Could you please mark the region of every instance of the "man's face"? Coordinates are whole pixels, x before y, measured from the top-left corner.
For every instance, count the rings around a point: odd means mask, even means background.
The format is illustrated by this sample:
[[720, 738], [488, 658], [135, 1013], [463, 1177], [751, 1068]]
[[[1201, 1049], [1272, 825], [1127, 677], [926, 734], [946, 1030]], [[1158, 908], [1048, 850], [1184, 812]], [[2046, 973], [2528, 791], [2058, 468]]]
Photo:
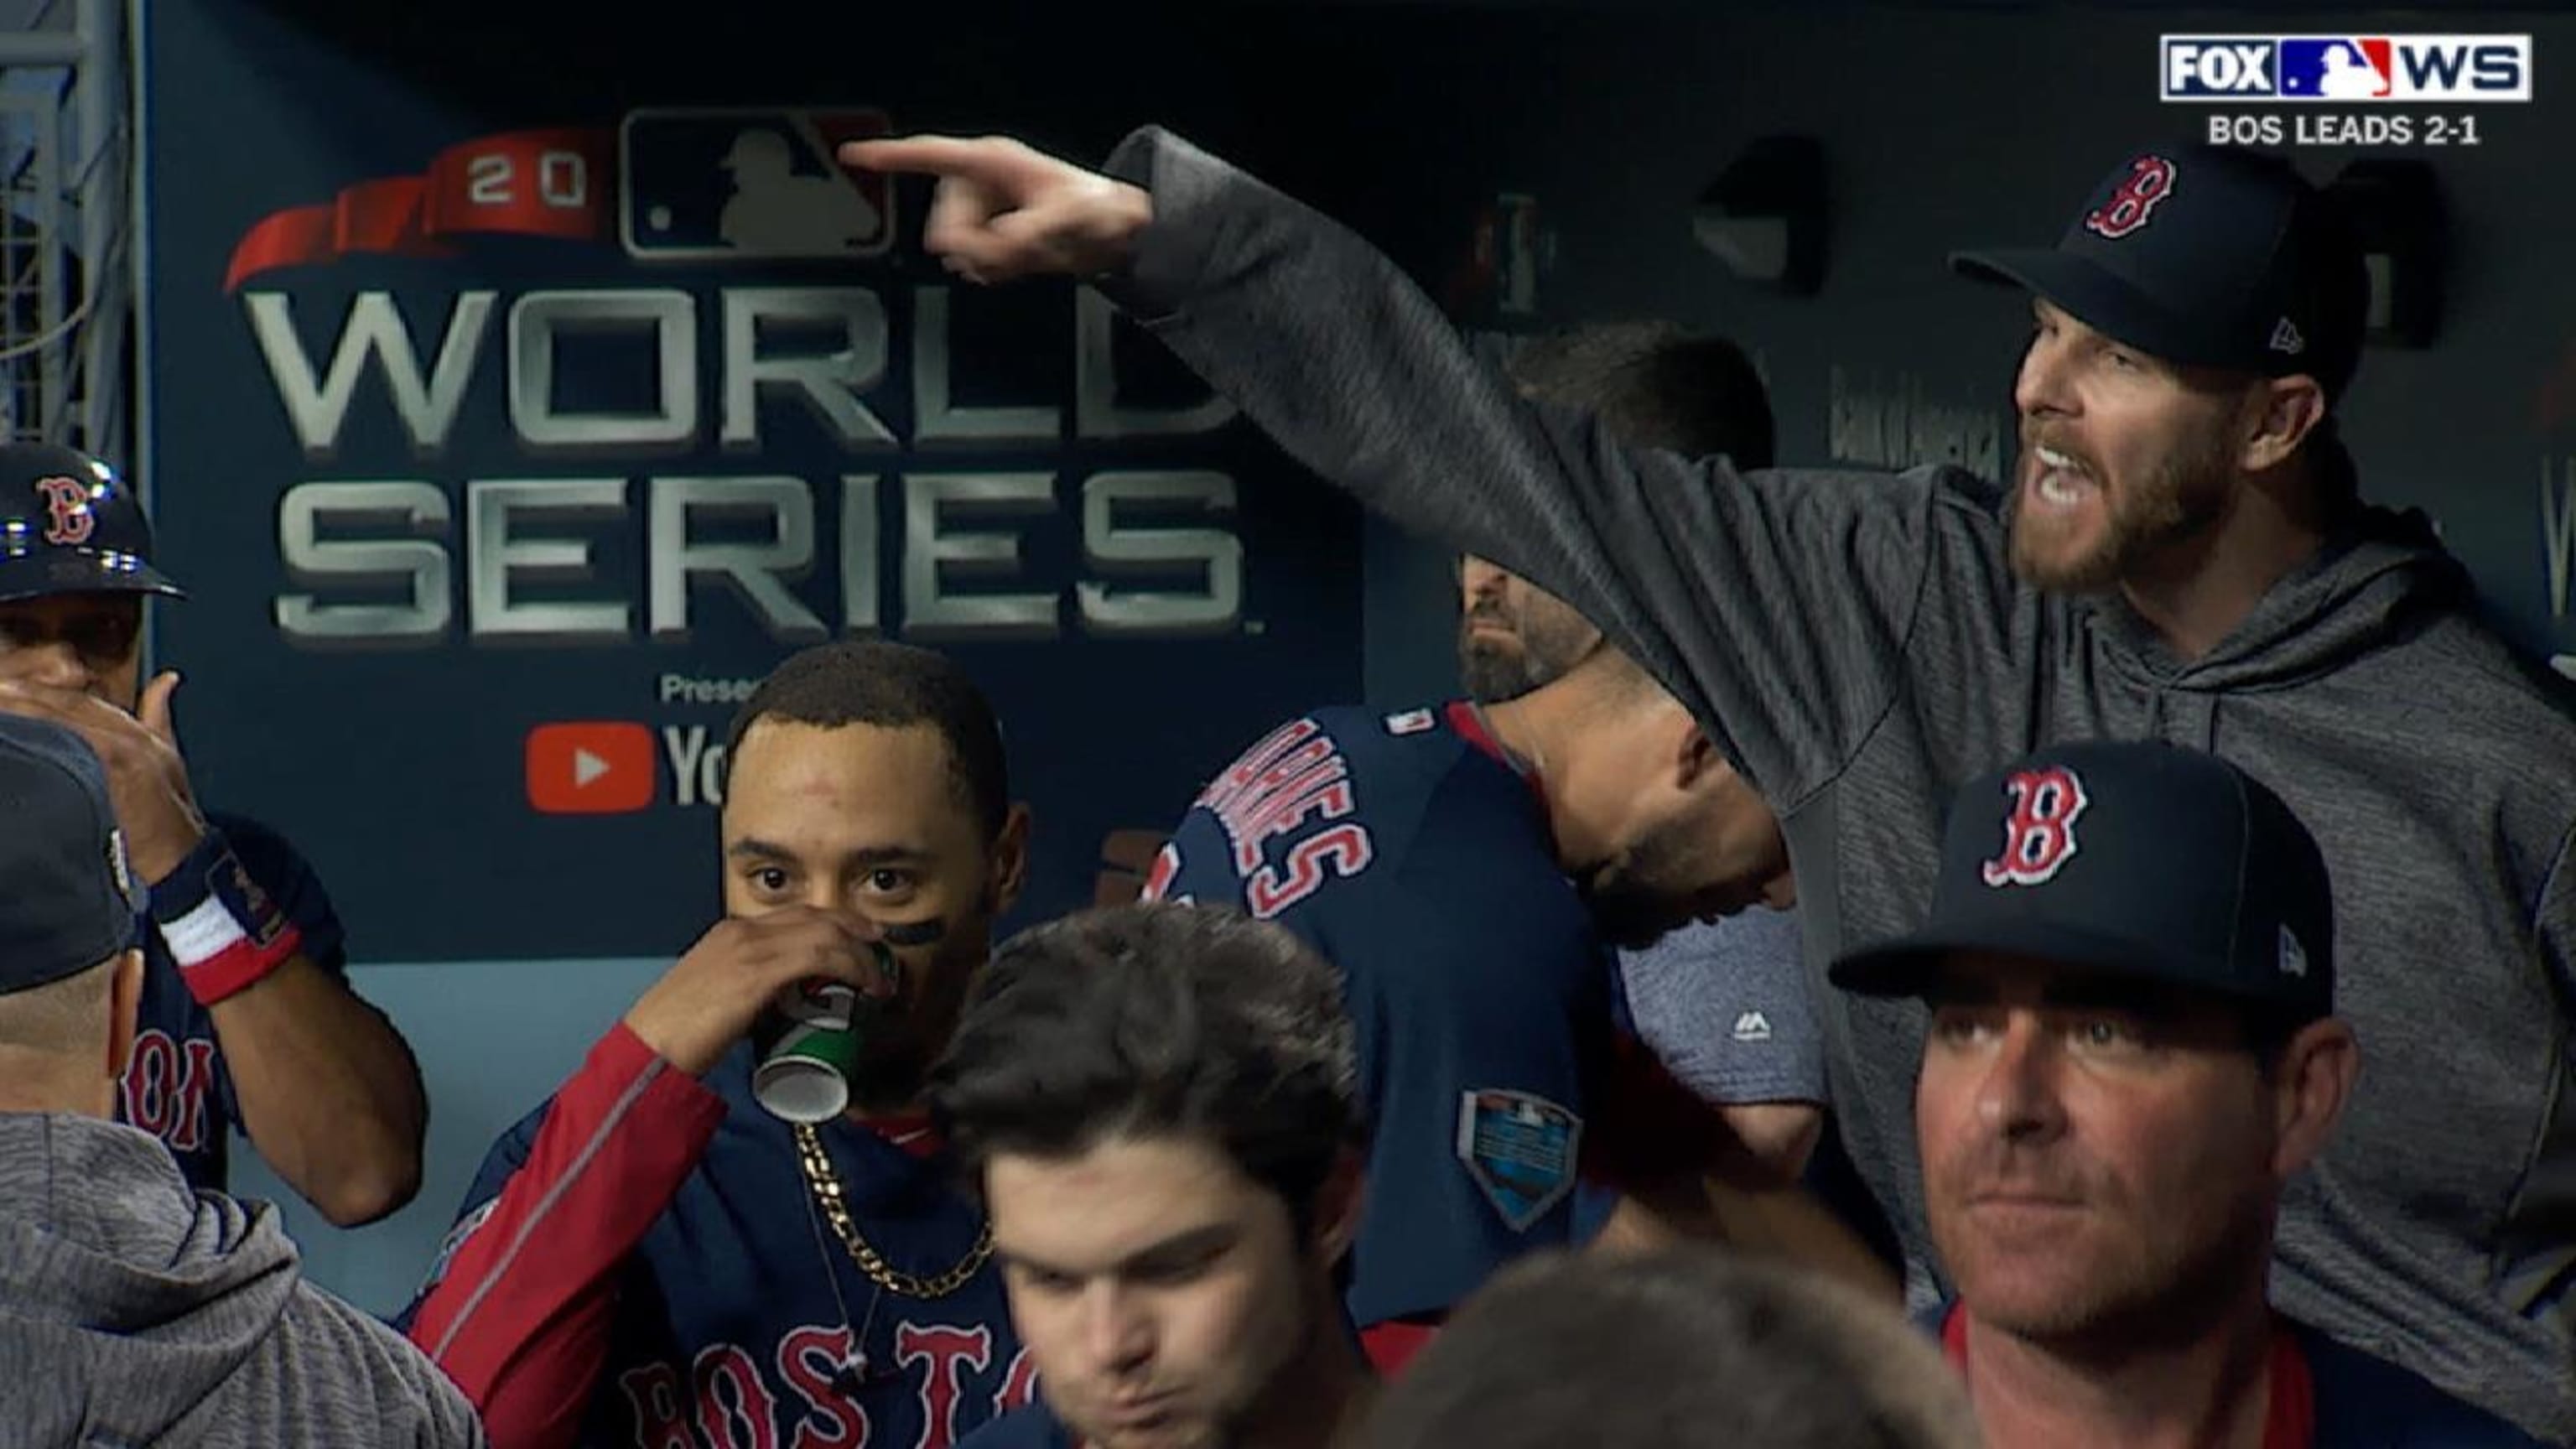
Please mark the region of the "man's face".
[[1471, 698], [1488, 704], [1515, 698], [1564, 674], [1602, 642], [1600, 632], [1569, 606], [1548, 593], [1482, 559], [1467, 554], [1460, 560], [1461, 617], [1458, 647], [1462, 687]]
[[724, 898], [728, 915], [753, 916], [791, 903], [838, 909], [928, 939], [893, 948], [903, 979], [882, 1036], [872, 1034], [853, 1086], [857, 1106], [885, 1108], [909, 1102], [954, 1029], [969, 977], [989, 953], [991, 926], [1016, 884], [1025, 828], [1016, 813], [998, 842], [984, 840], [973, 812], [954, 783], [949, 746], [930, 723], [894, 728], [857, 724], [828, 728], [767, 717], [750, 727], [731, 766], [722, 816]]
[[2196, 1307], [2231, 1302], [2266, 1260], [2277, 1192], [2275, 1096], [2234, 1015], [2186, 995], [2151, 995], [2012, 957], [1960, 956], [1947, 965], [1929, 996], [1933, 1011], [1918, 1082], [1917, 1119], [1930, 1229], [1941, 1260], [1973, 1315], [2010, 1333], [2042, 1338], [2090, 1335], [2189, 1319]]
[[2140, 572], [2164, 552], [2202, 532], [2224, 513], [2236, 479], [2232, 392], [2123, 346], [2043, 300], [2034, 302], [2035, 329], [2014, 389], [2021, 436], [2019, 475], [2008, 505], [2010, 560], [2016, 576], [2043, 589], [2096, 593]]
[[0, 678], [84, 691], [131, 714], [139, 702], [139, 644], [143, 618], [143, 596], [130, 592], [92, 592], [54, 595], [0, 602]]
[[1196, 1138], [1115, 1138], [1068, 1160], [999, 1154], [986, 1166], [985, 1187], [992, 1231], [1016, 1327], [1035, 1360], [1045, 1399], [1092, 1449], [1222, 1449], [1275, 1409], [1281, 1382], [1321, 1325], [1314, 1310], [1326, 1269], [1322, 1248], [1299, 1240], [1285, 1203], [1241, 1172], [1221, 1150]]
[[1603, 941], [1619, 949], [1638, 949], [1695, 920], [1732, 915], [1762, 902], [1781, 907], [1791, 903], [1787, 847], [1775, 815], [1750, 785], [1720, 761], [1712, 761], [1715, 776], [1699, 786], [1665, 795], [1639, 793], [1627, 832], [1607, 858], [1576, 868], [1571, 874]]

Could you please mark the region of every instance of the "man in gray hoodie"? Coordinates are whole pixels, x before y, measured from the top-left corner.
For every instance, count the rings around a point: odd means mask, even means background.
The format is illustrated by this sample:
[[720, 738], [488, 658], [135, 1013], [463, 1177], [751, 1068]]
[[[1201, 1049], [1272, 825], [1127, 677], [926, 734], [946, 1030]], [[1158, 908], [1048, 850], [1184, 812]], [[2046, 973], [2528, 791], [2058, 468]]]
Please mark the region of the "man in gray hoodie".
[[[2568, 1046], [2576, 998], [2576, 713], [2478, 619], [2468, 578], [2419, 518], [2363, 507], [2332, 413], [2360, 355], [2365, 279], [2347, 229], [2285, 162], [2195, 146], [2152, 147], [2121, 162], [2052, 250], [1960, 260], [2031, 290], [2034, 329], [2015, 389], [2025, 447], [2009, 488], [1950, 469], [1786, 476], [1621, 447], [1592, 421], [1527, 400], [1472, 357], [1434, 304], [1353, 234], [1167, 133], [1133, 134], [1098, 176], [1004, 139], [919, 138], [845, 146], [849, 164], [941, 175], [925, 245], [972, 281], [1048, 272], [1093, 278], [1301, 461], [1400, 522], [1529, 578], [1575, 607], [1679, 696], [1780, 814], [1792, 849], [1811, 973], [1847, 947], [1904, 934], [1927, 910], [1945, 801], [1961, 783], [2052, 740], [2157, 739], [2210, 749], [2272, 783], [2321, 838], [2338, 890], [2345, 1009], [2373, 1063], [2336, 1145], [2288, 1192], [2276, 1245], [2275, 1299], [2285, 1310], [2559, 1442], [2576, 1442], [2576, 1061]], [[1821, 993], [1834, 1106], [1850, 1150], [1904, 1238], [1917, 1303], [1940, 1291], [1923, 1227], [1910, 1109], [1921, 1007]], [[2024, 830], [2043, 844], [2062, 823], [2034, 804]]]
[[[425, 1357], [390, 1329], [303, 1281], [274, 1207], [194, 1192], [159, 1139], [112, 1120], [116, 1091], [132, 1046], [143, 962], [135, 940], [142, 895], [130, 873], [102, 765], [80, 737], [53, 723], [0, 715], [0, 1120], [0, 1442], [13, 1446], [157, 1445], [273, 1449], [283, 1446], [482, 1446], [486, 1440], [468, 1403]], [[247, 882], [223, 882], [184, 925], [208, 937], [256, 938], [281, 920]]]

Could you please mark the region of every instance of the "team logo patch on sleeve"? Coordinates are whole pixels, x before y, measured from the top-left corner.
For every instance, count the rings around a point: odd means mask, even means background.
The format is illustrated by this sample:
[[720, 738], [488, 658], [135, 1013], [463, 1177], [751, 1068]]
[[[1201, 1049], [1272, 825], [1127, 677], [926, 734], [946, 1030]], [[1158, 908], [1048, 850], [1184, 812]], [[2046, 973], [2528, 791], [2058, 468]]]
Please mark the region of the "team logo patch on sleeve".
[[1463, 1092], [1456, 1141], [1456, 1155], [1505, 1223], [1515, 1232], [1524, 1232], [1567, 1196], [1575, 1182], [1582, 1118], [1550, 1100], [1524, 1092], [1474, 1088]]

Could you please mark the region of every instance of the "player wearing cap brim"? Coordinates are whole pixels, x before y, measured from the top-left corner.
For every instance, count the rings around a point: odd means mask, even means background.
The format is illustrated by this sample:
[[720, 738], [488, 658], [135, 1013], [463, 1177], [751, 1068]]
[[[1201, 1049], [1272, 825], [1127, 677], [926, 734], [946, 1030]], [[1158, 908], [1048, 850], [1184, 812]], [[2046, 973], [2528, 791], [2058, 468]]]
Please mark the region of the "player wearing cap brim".
[[417, 1066], [392, 1022], [348, 988], [344, 929], [316, 872], [280, 833], [246, 816], [198, 808], [172, 717], [181, 676], [166, 670], [144, 685], [138, 675], [146, 600], [187, 596], [159, 565], [149, 521], [128, 481], [102, 461], [66, 447], [21, 442], [0, 445], [0, 712], [53, 720], [77, 731], [104, 760], [136, 867], [149, 888], [139, 1040], [118, 1106], [122, 1117], [159, 1137], [199, 1187], [223, 1188], [232, 1133], [242, 1131], [278, 1175], [336, 1225], [368, 1223], [401, 1208], [417, 1191], [427, 1108]]
[[[2207, 746], [2256, 770], [2312, 823], [2339, 878], [2344, 1007], [2378, 1064], [2311, 1179], [2285, 1201], [2274, 1288], [2286, 1309], [2554, 1438], [2576, 1443], [2576, 1299], [2566, 1270], [2576, 1194], [2576, 790], [2576, 712], [2481, 619], [2466, 575], [2422, 519], [2365, 506], [2331, 422], [2359, 347], [2366, 286], [2357, 247], [2286, 163], [2192, 146], [2150, 146], [2121, 158], [2075, 219], [2138, 305], [2111, 312], [2044, 277], [2015, 393], [2025, 448], [2005, 488], [1953, 468], [1781, 476], [1620, 446], [1589, 420], [1526, 401], [1472, 357], [1436, 305], [1350, 233], [1163, 131], [1133, 134], [1098, 176], [1003, 139], [916, 138], [845, 146], [852, 164], [942, 176], [924, 244], [970, 280], [1065, 272], [1092, 278], [1314, 472], [1448, 547], [1487, 557], [1559, 595], [1676, 692], [1780, 814], [1792, 844], [1811, 974], [1847, 946], [1915, 926], [1936, 872], [1937, 822], [1956, 784], [2049, 740], [2116, 734]], [[1917, 1298], [1940, 1288], [1921, 1216], [1910, 1113], [1917, 1007], [1845, 997], [1822, 1002], [1838, 1126], [1902, 1236]], [[2137, 323], [2211, 305], [2218, 314], [2173, 335], [2224, 330], [2225, 358], [2210, 364], [2161, 357]]]
[[1915, 1103], [1930, 1232], [1958, 1299], [1926, 1317], [1963, 1375], [1992, 1449], [2121, 1442], [2256, 1443], [2275, 1449], [2536, 1449], [2539, 1441], [2399, 1368], [2273, 1311], [2266, 1289], [2278, 1203], [2330, 1139], [2362, 1065], [2352, 1028], [2337, 1016], [2333, 893], [2316, 840], [2271, 790], [2210, 754], [2157, 743], [2088, 743], [2047, 748], [1963, 788], [1945, 830], [1930, 919], [1914, 933], [1845, 954], [1829, 973], [1840, 988], [1929, 1004]]

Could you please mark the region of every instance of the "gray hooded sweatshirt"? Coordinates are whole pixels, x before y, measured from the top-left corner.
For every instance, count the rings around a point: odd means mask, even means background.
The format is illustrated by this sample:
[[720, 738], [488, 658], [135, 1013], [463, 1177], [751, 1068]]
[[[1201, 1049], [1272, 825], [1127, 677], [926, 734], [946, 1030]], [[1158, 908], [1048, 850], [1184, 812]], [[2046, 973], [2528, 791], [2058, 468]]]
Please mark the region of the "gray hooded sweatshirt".
[[143, 1445], [246, 1449], [482, 1446], [485, 1439], [470, 1404], [420, 1352], [391, 1329], [300, 1279], [296, 1249], [281, 1233], [275, 1208], [192, 1191], [158, 1140], [123, 1125], [72, 1115], [0, 1113], [0, 1449], [122, 1449]]
[[1834, 1103], [1848, 1148], [1904, 1240], [1915, 1301], [1944, 1292], [1923, 1220], [1911, 1101], [1924, 1025], [1920, 1004], [1851, 998], [1827, 986], [1822, 969], [1843, 949], [1906, 932], [1927, 914], [1944, 809], [1957, 786], [2049, 741], [2148, 738], [2216, 751], [2279, 791], [2320, 839], [2334, 882], [2340, 1006], [2362, 1042], [2363, 1080], [2332, 1146], [2283, 1203], [2272, 1292], [2286, 1311], [2558, 1442], [2576, 1443], [2576, 1094], [2569, 1038], [2576, 1005], [2576, 712], [2475, 617], [2468, 579], [2418, 519], [2365, 510], [2201, 659], [2180, 660], [2118, 599], [2044, 594], [2018, 584], [2007, 564], [2001, 490], [1955, 469], [1738, 473], [1725, 460], [1625, 451], [1587, 419], [1520, 399], [1395, 267], [1350, 232], [1169, 135], [1149, 127], [1122, 143], [1109, 170], [1152, 191], [1156, 213], [1129, 270], [1103, 288], [1299, 460], [1405, 526], [1513, 569], [1570, 602], [1675, 693], [1780, 814], [1790, 844]]

